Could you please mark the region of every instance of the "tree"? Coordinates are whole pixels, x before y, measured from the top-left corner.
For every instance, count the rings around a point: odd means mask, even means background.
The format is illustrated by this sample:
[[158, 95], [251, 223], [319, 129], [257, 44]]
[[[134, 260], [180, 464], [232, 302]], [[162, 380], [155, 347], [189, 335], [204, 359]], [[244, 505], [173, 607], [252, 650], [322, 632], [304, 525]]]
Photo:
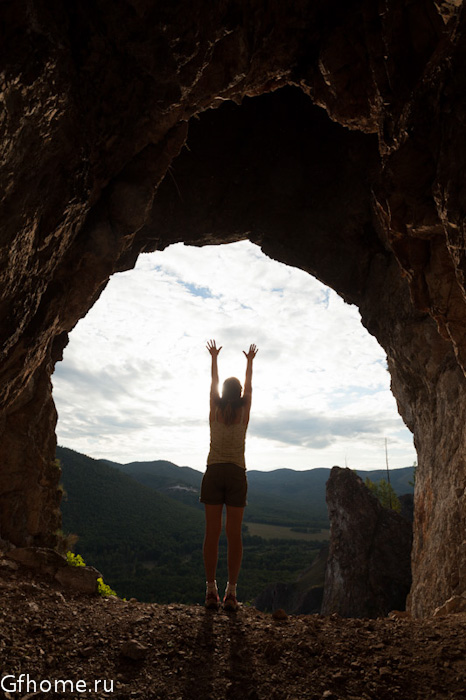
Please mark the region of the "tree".
[[376, 496], [383, 507], [386, 508], [391, 509], [399, 513], [401, 512], [401, 503], [392, 486], [384, 479], [383, 479], [376, 483], [372, 481], [367, 477], [365, 481], [366, 487]]

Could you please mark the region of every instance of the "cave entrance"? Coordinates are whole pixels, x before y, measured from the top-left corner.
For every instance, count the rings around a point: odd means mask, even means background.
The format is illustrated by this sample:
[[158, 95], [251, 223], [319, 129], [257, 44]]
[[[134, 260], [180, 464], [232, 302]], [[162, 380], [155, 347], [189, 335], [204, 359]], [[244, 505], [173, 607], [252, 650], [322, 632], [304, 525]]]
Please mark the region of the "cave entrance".
[[[141, 255], [134, 270], [114, 275], [101, 298], [71, 334], [70, 343], [54, 377], [54, 396], [59, 415], [57, 433], [60, 444], [104, 461], [98, 465], [62, 451], [64, 485], [71, 495], [63, 507], [64, 528], [80, 535], [75, 550], [104, 573], [105, 579], [120, 595], [155, 602], [193, 602], [202, 599], [205, 584], [201, 556], [203, 514], [196, 510], [199, 489], [185, 489], [182, 495], [192, 512], [181, 512], [175, 499], [166, 511], [154, 499], [161, 496], [136, 490], [150, 484], [151, 465], [135, 465], [121, 471], [109, 470], [105, 462], [128, 463], [164, 460], [203, 471], [208, 447], [208, 398], [211, 362], [204, 341], [214, 333], [223, 346], [219, 360], [221, 378], [245, 372], [242, 352], [252, 340], [260, 347], [254, 370], [254, 399], [246, 452], [248, 469], [332, 467], [335, 462], [357, 468], [383, 468], [383, 436], [390, 435], [392, 466], [406, 466], [412, 462], [412, 438], [396, 413], [383, 351], [361, 325], [358, 310], [304, 271], [270, 260], [249, 240], [230, 244], [198, 247], [176, 244], [159, 253]], [[243, 596], [251, 601], [284, 571], [275, 574], [275, 562], [286, 560], [286, 575], [297, 576], [315, 560], [318, 568], [327, 550], [315, 540], [327, 539], [324, 496], [306, 510], [305, 521], [300, 506], [281, 510], [271, 494], [265, 494], [266, 509], [275, 519], [273, 525], [248, 519], [253, 506], [260, 512], [260, 496], [252, 498], [245, 519]], [[227, 579], [225, 543], [222, 537], [218, 579]], [[265, 536], [260, 547], [260, 572], [255, 564], [256, 536]], [[315, 570], [315, 585], [323, 585], [322, 569]], [[136, 477], [133, 485], [121, 481], [125, 472]], [[168, 591], [165, 582], [175, 575], [177, 583]], [[177, 545], [173, 544], [173, 533], [178, 526]], [[301, 538], [291, 546], [287, 537]], [[161, 475], [154, 470], [152, 484]], [[169, 522], [172, 511], [178, 523]]]
[[[221, 250], [245, 240], [260, 247], [269, 257], [293, 267], [309, 281], [314, 277], [338, 292], [340, 298], [359, 307], [364, 324], [387, 350], [386, 334], [393, 326], [401, 305], [393, 306], [393, 286], [386, 282], [399, 277], [399, 271], [376, 231], [372, 205], [372, 180], [378, 148], [373, 134], [357, 134], [332, 123], [323, 111], [315, 107], [305, 95], [293, 89], [248, 100], [241, 106], [229, 105], [207, 112], [191, 125], [187, 147], [179, 154], [157, 192], [142, 226], [134, 232], [129, 225], [133, 215], [141, 222], [140, 203], [151, 191], [143, 158], [132, 164], [118, 181], [111, 184], [85, 226], [77, 259], [83, 261], [74, 283], [84, 278], [97, 296], [108, 273], [130, 267], [138, 253], [159, 251], [181, 242], [199, 247], [199, 254], [206, 255], [206, 247], [213, 243]], [[346, 439], [361, 434], [377, 441], [380, 464], [386, 432], [372, 415], [362, 429], [358, 414], [348, 421], [341, 406], [334, 406], [330, 421], [317, 412], [313, 401], [303, 419], [303, 409], [294, 398], [284, 413], [279, 388], [287, 386], [287, 379], [276, 374], [261, 385], [276, 391], [268, 403], [269, 414], [255, 411], [249, 435], [260, 446], [280, 434], [280, 466], [298, 466], [282, 462], [285, 446], [315, 441], [319, 451], [327, 447], [318, 440]], [[99, 383], [109, 406], [116, 403], [120, 392], [128, 396], [127, 387], [144, 384], [153, 370], [153, 359], [149, 356], [134, 362], [134, 351], [126, 365], [117, 373], [110, 357], [109, 367], [93, 366], [94, 375], [77, 366], [68, 370], [92, 398]], [[97, 401], [87, 405], [76, 419], [74, 432], [86, 432], [90, 417], [100, 435], [108, 435], [114, 422], [121, 431], [137, 430], [143, 422], [151, 433], [149, 441], [153, 459], [152, 407], [157, 401], [158, 386], [144, 404], [130, 402], [124, 411], [102, 416]], [[199, 393], [207, 396], [209, 365], [203, 342], [214, 333], [211, 328], [195, 340], [206, 371], [197, 391], [186, 393], [198, 373], [199, 362], [184, 383], [185, 390], [178, 393], [178, 401], [191, 410], [190, 420], [204, 429], [201, 469], [207, 449], [207, 411]], [[259, 284], [265, 275], [257, 273], [258, 261], [243, 264], [247, 287], [246, 298], [239, 303], [251, 307], [250, 276], [257, 276]], [[259, 322], [236, 349], [238, 356], [251, 340], [260, 346], [263, 357], [270, 343], [258, 334]], [[209, 303], [209, 283], [185, 278], [186, 285], [196, 285], [193, 296]], [[169, 434], [170, 417], [163, 402], [153, 423]], [[110, 350], [128, 342], [123, 333], [111, 344], [100, 326], [96, 331]], [[313, 333], [303, 334], [303, 309], [300, 314], [293, 310], [300, 325], [299, 341], [304, 346]], [[357, 467], [359, 459], [349, 451], [336, 460]], [[234, 326], [226, 336], [217, 338], [227, 349], [230, 338], [242, 336]], [[287, 300], [286, 289], [293, 286], [274, 282], [272, 289]], [[159, 360], [159, 382], [167, 372], [166, 353]], [[256, 397], [261, 395], [260, 360], [255, 377]], [[248, 441], [248, 462], [251, 467], [258, 466]], [[171, 308], [158, 327], [164, 330], [171, 321]], [[309, 364], [294, 371], [298, 377], [310, 370]], [[89, 294], [76, 308], [86, 309], [90, 302]], [[180, 421], [174, 420], [174, 433], [179, 441]], [[123, 240], [122, 249], [114, 250], [120, 233]], [[268, 325], [274, 327], [278, 310], [274, 308], [275, 315]], [[352, 346], [338, 356], [351, 356]], [[309, 394], [300, 397], [303, 404], [310, 399]], [[151, 314], [150, 296], [146, 313]], [[146, 295], [142, 285], [139, 296]]]

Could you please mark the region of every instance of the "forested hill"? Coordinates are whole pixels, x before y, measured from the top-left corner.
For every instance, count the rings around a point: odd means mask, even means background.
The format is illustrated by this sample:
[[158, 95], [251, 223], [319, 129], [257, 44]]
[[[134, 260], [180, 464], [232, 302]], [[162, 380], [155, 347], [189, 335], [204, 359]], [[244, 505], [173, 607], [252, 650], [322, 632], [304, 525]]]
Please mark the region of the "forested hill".
[[[245, 512], [245, 522], [260, 522], [284, 525], [299, 525], [311, 527], [328, 527], [328, 516], [325, 496], [326, 484], [331, 469], [319, 468], [301, 471], [283, 468], [267, 472], [248, 469], [248, 506]], [[180, 467], [168, 461], [133, 462], [125, 465], [112, 462], [107, 463], [129, 475], [139, 482], [188, 505], [199, 508], [199, 495], [202, 473], [189, 467]], [[413, 467], [408, 467], [390, 471], [391, 484], [398, 495], [412, 493]], [[367, 477], [376, 482], [387, 478], [386, 470], [356, 471], [363, 480]]]
[[[110, 585], [118, 586], [118, 594], [130, 597], [134, 595], [149, 601], [153, 588], [152, 571], [157, 569], [158, 598], [162, 600], [172, 600], [173, 592], [179, 590], [178, 579], [190, 574], [189, 560], [193, 551], [200, 550], [204, 529], [204, 520], [202, 512], [171, 499], [139, 483], [127, 475], [103, 462], [95, 460], [68, 449], [58, 447], [57, 456], [62, 466], [62, 478], [65, 494], [62, 504], [63, 528], [65, 533], [77, 534], [79, 538], [75, 550], [82, 555], [86, 562], [101, 570]], [[176, 564], [184, 560], [188, 563], [180, 574]], [[195, 571], [200, 570], [200, 555], [195, 562]]]

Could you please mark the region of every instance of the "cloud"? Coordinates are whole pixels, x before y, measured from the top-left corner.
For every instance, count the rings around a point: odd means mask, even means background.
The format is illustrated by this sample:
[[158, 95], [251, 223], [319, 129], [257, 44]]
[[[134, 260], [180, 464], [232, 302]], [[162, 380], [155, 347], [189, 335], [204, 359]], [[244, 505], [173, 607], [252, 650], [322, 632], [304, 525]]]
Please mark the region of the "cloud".
[[262, 417], [253, 421], [251, 428], [251, 434], [259, 437], [292, 445], [317, 449], [322, 449], [337, 442], [342, 437], [348, 440], [358, 440], [376, 436], [379, 438], [384, 435], [388, 428], [398, 427], [398, 421], [375, 418], [343, 416], [325, 416], [308, 413], [296, 410], [275, 413], [272, 417]]
[[253, 407], [247, 447], [257, 468], [331, 466], [340, 447], [371, 467], [380, 447], [379, 435], [388, 435], [397, 451], [398, 467], [412, 463], [414, 456], [411, 437], [399, 418], [391, 391], [384, 352], [362, 326], [357, 308], [349, 306], [332, 291], [302, 271], [267, 259], [255, 245], [248, 242], [200, 248], [175, 245], [159, 253], [141, 255], [135, 270], [114, 275], [97, 304], [72, 332], [70, 343], [54, 376], [54, 393], [59, 414], [58, 437], [69, 446], [95, 456], [124, 461], [161, 458], [202, 468], [208, 448], [208, 400], [210, 380], [210, 358], [204, 344], [212, 337], [223, 347], [219, 357], [220, 379], [236, 375], [243, 381], [246, 363], [243, 353], [253, 341], [259, 346], [253, 377]]

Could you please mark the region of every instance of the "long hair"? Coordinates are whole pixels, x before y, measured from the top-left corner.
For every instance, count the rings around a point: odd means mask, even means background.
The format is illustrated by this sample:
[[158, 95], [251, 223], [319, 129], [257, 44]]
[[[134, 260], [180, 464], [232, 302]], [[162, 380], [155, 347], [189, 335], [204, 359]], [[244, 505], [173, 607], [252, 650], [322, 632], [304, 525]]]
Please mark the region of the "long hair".
[[242, 396], [242, 387], [240, 381], [235, 377], [230, 377], [224, 381], [222, 389], [222, 395], [219, 400], [218, 405], [222, 413], [226, 425], [230, 425], [234, 423], [239, 409], [244, 405], [244, 399]]

